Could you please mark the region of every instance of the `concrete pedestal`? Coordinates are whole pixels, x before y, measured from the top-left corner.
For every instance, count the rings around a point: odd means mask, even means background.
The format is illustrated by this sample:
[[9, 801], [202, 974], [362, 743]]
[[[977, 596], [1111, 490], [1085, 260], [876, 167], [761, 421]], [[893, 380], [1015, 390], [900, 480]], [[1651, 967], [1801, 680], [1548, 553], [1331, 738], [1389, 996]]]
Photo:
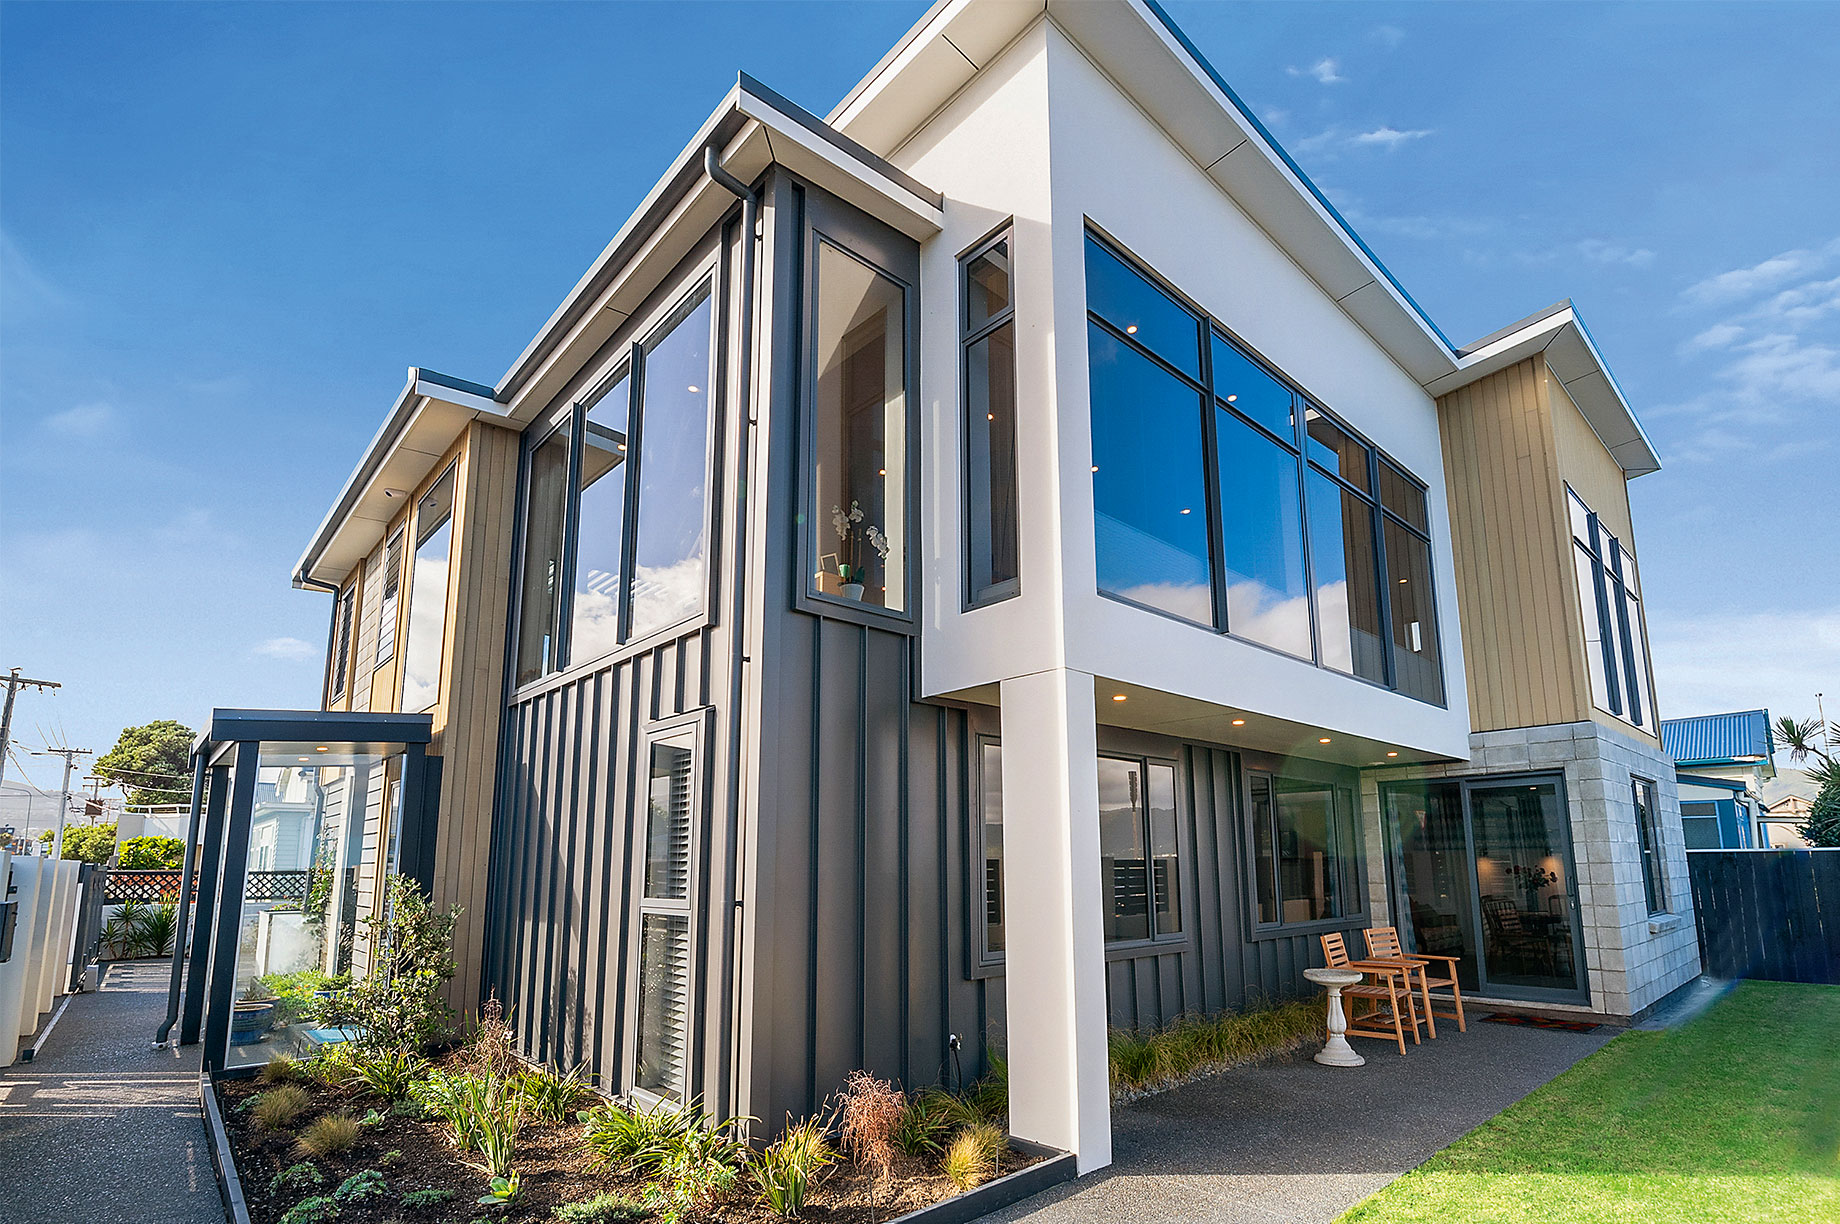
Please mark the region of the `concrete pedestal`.
[[1344, 987], [1355, 985], [1361, 981], [1362, 974], [1353, 970], [1329, 968], [1313, 968], [1305, 971], [1305, 977], [1325, 987], [1327, 991], [1327, 1039], [1324, 1049], [1314, 1056], [1315, 1061], [1328, 1066], [1351, 1067], [1364, 1065], [1365, 1059], [1353, 1050], [1345, 1039], [1346, 1019], [1341, 1002], [1341, 992]]

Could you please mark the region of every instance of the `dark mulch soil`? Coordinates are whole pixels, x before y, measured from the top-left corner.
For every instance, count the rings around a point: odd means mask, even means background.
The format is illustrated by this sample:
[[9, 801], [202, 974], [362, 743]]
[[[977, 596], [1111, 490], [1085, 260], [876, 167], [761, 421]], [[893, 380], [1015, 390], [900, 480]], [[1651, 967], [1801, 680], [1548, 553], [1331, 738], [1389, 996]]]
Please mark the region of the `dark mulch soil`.
[[[336, 1158], [310, 1160], [326, 1178], [323, 1187], [305, 1191], [283, 1189], [271, 1196], [268, 1186], [276, 1173], [308, 1158], [295, 1151], [295, 1135], [319, 1114], [343, 1112], [360, 1119], [373, 1108], [388, 1112], [388, 1104], [361, 1090], [328, 1088], [308, 1080], [302, 1083], [313, 1103], [286, 1131], [269, 1131], [255, 1124], [243, 1106], [265, 1087], [254, 1080], [231, 1080], [217, 1084], [220, 1106], [254, 1224], [275, 1224], [290, 1207], [311, 1194], [330, 1194], [347, 1176], [375, 1168], [387, 1178], [389, 1194], [342, 1208], [338, 1224], [467, 1224], [481, 1217], [530, 1223], [552, 1219], [552, 1208], [608, 1191], [638, 1198], [644, 1186], [639, 1178], [612, 1176], [592, 1168], [577, 1124], [558, 1126], [526, 1121], [518, 1135], [516, 1164], [521, 1176], [519, 1200], [506, 1214], [476, 1204], [488, 1181], [452, 1147], [443, 1123], [392, 1116], [363, 1131], [354, 1147]], [[829, 1224], [884, 1224], [894, 1218], [955, 1194], [946, 1177], [917, 1161], [898, 1165], [891, 1180], [878, 1182], [848, 1163], [835, 1166], [817, 1187], [799, 1218]], [[766, 1224], [779, 1218], [753, 1203], [745, 1174], [734, 1200], [699, 1218], [712, 1224]], [[455, 1195], [442, 1205], [416, 1210], [401, 1206], [404, 1194], [428, 1188], [449, 1188]], [[1005, 1155], [999, 1174], [1009, 1174], [1034, 1162], [1034, 1158], [1012, 1153]], [[381, 1163], [393, 1151], [401, 1158]]]

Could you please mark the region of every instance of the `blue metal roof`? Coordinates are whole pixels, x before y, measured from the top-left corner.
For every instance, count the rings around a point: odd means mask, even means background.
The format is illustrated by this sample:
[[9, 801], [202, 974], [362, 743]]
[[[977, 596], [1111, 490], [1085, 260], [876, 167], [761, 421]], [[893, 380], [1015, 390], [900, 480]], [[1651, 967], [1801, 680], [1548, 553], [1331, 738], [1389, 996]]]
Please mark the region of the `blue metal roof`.
[[1681, 765], [1731, 764], [1746, 759], [1769, 758], [1774, 750], [1768, 710], [1756, 710], [1661, 721], [1660, 729], [1664, 750]]

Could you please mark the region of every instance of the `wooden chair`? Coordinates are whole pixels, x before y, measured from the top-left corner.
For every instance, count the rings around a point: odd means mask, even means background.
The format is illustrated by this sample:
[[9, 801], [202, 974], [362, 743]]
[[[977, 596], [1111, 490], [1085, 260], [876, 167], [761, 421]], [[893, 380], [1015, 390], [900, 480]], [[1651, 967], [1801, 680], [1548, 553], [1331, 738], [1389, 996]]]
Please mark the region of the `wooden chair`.
[[[1416, 1011], [1412, 998], [1409, 977], [1401, 966], [1350, 961], [1342, 933], [1330, 933], [1319, 936], [1328, 967], [1362, 972], [1369, 980], [1357, 985], [1342, 988], [1342, 998], [1348, 1001], [1346, 1011], [1346, 1034], [1395, 1040], [1402, 1057], [1406, 1052], [1404, 1038], [1405, 1024], [1410, 1023], [1415, 1045], [1419, 1041]], [[1357, 1004], [1362, 999], [1369, 1005], [1364, 1012]]]
[[[1466, 1032], [1466, 1023], [1456, 968], [1458, 958], [1424, 953], [1404, 954], [1396, 927], [1386, 926], [1366, 929], [1364, 937], [1370, 960], [1392, 962], [1408, 966], [1408, 984], [1413, 971], [1417, 975], [1430, 1036], [1436, 1039], [1435, 1016], [1440, 1015], [1457, 1020], [1460, 1032]], [[1446, 988], [1450, 991], [1449, 999], [1454, 1005], [1454, 1011], [1435, 1012], [1431, 990]], [[1442, 961], [1442, 969], [1434, 972], [1433, 966]]]

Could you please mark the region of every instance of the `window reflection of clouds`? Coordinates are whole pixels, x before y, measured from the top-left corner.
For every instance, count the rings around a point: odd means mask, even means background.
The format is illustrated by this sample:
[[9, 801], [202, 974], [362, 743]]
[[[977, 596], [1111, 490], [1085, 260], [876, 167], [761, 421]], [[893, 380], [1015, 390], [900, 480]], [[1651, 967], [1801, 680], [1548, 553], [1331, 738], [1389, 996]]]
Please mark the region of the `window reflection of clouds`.
[[651, 342], [645, 357], [641, 415], [639, 491], [632, 581], [632, 636], [637, 637], [692, 616], [701, 609], [706, 588], [705, 541], [707, 453], [710, 415], [710, 300], [707, 283], [666, 323], [669, 332]]

